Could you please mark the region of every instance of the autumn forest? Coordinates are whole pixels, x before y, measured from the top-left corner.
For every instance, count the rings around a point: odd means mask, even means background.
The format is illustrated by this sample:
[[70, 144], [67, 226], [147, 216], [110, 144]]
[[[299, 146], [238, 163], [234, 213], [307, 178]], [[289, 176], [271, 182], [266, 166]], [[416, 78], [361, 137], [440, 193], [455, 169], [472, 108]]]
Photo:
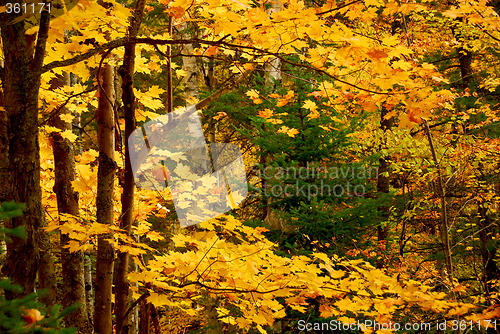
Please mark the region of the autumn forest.
[[0, 333], [196, 334], [277, 333], [500, 333], [500, 16], [499, 0], [29, 0], [0, 0]]

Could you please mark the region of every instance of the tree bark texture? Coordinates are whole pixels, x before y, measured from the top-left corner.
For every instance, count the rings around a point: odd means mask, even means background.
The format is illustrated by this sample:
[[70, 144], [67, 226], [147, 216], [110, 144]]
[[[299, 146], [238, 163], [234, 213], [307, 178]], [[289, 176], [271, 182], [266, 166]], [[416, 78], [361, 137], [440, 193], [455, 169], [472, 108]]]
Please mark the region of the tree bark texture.
[[[193, 98], [197, 99], [199, 95], [198, 78], [199, 74], [197, 61], [196, 57], [184, 56], [182, 58], [183, 69], [186, 73], [186, 75], [183, 80], [184, 80], [185, 88], [184, 92], [185, 94], [186, 106], [189, 98]], [[192, 44], [183, 45], [183, 52], [187, 55], [191, 54], [194, 48]], [[192, 37], [188, 32], [184, 30], [182, 38], [188, 39]], [[188, 26], [186, 22], [184, 25], [186, 30]]]
[[[113, 68], [110, 64], [104, 64], [98, 76], [98, 80], [100, 80], [97, 116], [98, 130], [99, 155], [98, 160], [98, 179], [96, 204], [97, 208], [97, 222], [101, 224], [114, 225], [113, 201], [114, 203], [114, 182], [116, 166], [114, 159], [114, 140], [115, 136], [114, 129], [114, 114], [113, 105], [114, 101]], [[102, 334], [113, 334], [112, 317], [112, 292], [114, 257], [114, 248], [108, 240], [113, 238], [112, 233], [101, 234], [98, 238], [98, 245], [96, 267], [96, 271], [94, 325], [95, 332]]]
[[[42, 274], [49, 275], [53, 270], [50, 252], [46, 249], [40, 253], [40, 241], [43, 247], [48, 247], [46, 235], [42, 229], [45, 223], [40, 182], [40, 157], [38, 135], [38, 99], [42, 66], [44, 57], [49, 24], [49, 13], [44, 11], [41, 16], [36, 47], [34, 45], [35, 35], [26, 35], [24, 21], [13, 24], [7, 24], [15, 17], [9, 16], [5, 13], [0, 14], [0, 23], [4, 60], [4, 70], [2, 80], [5, 103], [5, 114], [2, 118], [3, 125], [7, 122], [7, 135], [3, 134], [2, 139], [8, 138], [9, 183], [1, 186], [10, 193], [8, 199], [23, 203], [27, 206], [23, 216], [10, 220], [7, 227], [25, 226], [27, 239], [13, 237], [13, 242], [8, 244], [8, 257], [3, 272], [23, 288], [22, 294], [6, 290], [6, 298], [11, 299], [24, 296], [34, 291], [35, 287], [36, 275], [42, 260]], [[40, 287], [44, 287], [46, 276], [41, 275]], [[6, 0], [1, 0], [0, 6], [5, 6]]]
[[[10, 187], [9, 189], [10, 181], [9, 158], [9, 149], [8, 126], [8, 119], [5, 107], [3, 89], [0, 92], [0, 180], [2, 180], [0, 183], [0, 203], [8, 200], [10, 196]], [[3, 239], [0, 243], [0, 273], [2, 269], [7, 255], [7, 245]], [[3, 60], [0, 60], [0, 67], [3, 71], [4, 65]], [[0, 227], [5, 223], [0, 222]]]
[[[10, 188], [7, 186], [10, 184], [9, 155], [9, 145], [8, 130], [9, 126], [8, 123], [9, 119], [7, 114], [5, 110], [5, 103], [4, 99], [3, 88], [0, 92], [0, 180], [2, 180], [0, 184], [0, 203], [6, 201], [10, 198]], [[3, 60], [0, 60], [0, 66], [3, 70], [4, 64]]]
[[[61, 248], [62, 282], [62, 303], [64, 307], [68, 307], [76, 303], [81, 307], [64, 320], [68, 327], [75, 327], [79, 329], [80, 333], [91, 333], [91, 331], [86, 304], [86, 299], [84, 275], [84, 256], [83, 252], [70, 252], [68, 248], [65, 248], [71, 238], [66, 234], [61, 234], [60, 238]], [[78, 217], [79, 213], [78, 193], [73, 190], [72, 181], [75, 180], [75, 164], [73, 144], [68, 139], [64, 139], [58, 132], [51, 135], [55, 167], [55, 181], [53, 189], [57, 198], [58, 211], [61, 223], [65, 221], [64, 214], [69, 214]], [[63, 131], [68, 130], [72, 131], [72, 124], [61, 120], [57, 114], [51, 120], [51, 125]], [[52, 88], [56, 88], [70, 85], [70, 75], [67, 73], [57, 78], [52, 84]], [[67, 108], [63, 108], [60, 114], [68, 114]]]
[[[131, 43], [125, 46], [125, 53], [122, 66], [119, 72], [122, 79], [122, 96], [125, 124], [125, 159], [123, 187], [123, 191], [121, 199], [122, 209], [120, 226], [130, 237], [133, 220], [134, 189], [135, 187], [134, 177], [131, 165], [128, 138], [136, 128], [135, 112], [134, 77], [135, 44]], [[116, 329], [116, 333], [129, 333], [129, 322], [130, 316], [124, 318], [129, 304], [129, 283], [127, 277], [129, 266], [129, 254], [125, 252], [120, 252], [117, 256], [115, 279], [115, 307]], [[136, 37], [141, 23], [146, 0], [137, 0], [134, 13], [129, 30], [129, 36]]]

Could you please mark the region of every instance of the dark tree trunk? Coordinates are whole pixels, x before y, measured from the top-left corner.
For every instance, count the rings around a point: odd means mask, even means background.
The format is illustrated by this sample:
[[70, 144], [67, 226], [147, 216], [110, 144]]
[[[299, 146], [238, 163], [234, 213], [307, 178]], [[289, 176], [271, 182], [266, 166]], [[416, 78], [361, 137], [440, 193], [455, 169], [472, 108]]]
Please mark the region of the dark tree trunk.
[[[379, 167], [377, 183], [377, 191], [381, 193], [389, 193], [390, 185], [390, 180], [388, 175], [389, 171], [389, 162], [387, 157], [381, 157], [379, 160]], [[380, 127], [384, 132], [389, 130], [393, 127], [394, 123], [394, 118], [385, 118], [389, 111], [384, 107], [382, 107], [381, 114]], [[386, 224], [383, 226], [381, 225], [377, 226], [377, 239], [379, 243], [379, 247], [383, 250], [382, 244], [387, 242], [387, 239], [389, 230], [389, 226]], [[378, 208], [381, 213], [382, 219], [386, 222], [389, 218], [389, 206], [385, 205]], [[384, 264], [382, 260], [377, 260], [376, 264], [377, 268], [382, 268]]]
[[495, 225], [487, 211], [487, 208], [481, 205], [479, 208], [479, 235], [481, 242], [481, 254], [483, 262], [483, 267], [484, 277], [483, 275], [485, 290], [487, 295], [490, 296], [497, 290], [491, 280], [500, 280], [500, 270], [497, 266], [498, 257], [496, 256], [497, 248], [493, 245], [495, 244], [491, 237], [491, 236], [496, 234]]
[[460, 68], [461, 76], [464, 88], [468, 88], [472, 80], [472, 70], [471, 66], [472, 60], [472, 56], [471, 52], [463, 48], [464, 47], [459, 47], [457, 51], [458, 51], [459, 55]]
[[[135, 98], [133, 90], [134, 86], [134, 63], [136, 52], [134, 43], [130, 43], [125, 46], [125, 53], [122, 67], [119, 72], [122, 78], [122, 95], [125, 125], [125, 165], [123, 185], [123, 191], [121, 199], [122, 204], [121, 223], [121, 228], [130, 236], [133, 220], [133, 214], [134, 190], [135, 186], [129, 151], [128, 138], [136, 128], [135, 113]], [[120, 252], [117, 256], [115, 279], [115, 304], [116, 332], [120, 334], [129, 332], [129, 322], [130, 316], [124, 318], [129, 304], [129, 284], [127, 276], [129, 265], [129, 254], [125, 252]], [[136, 37], [141, 23], [146, 0], [138, 0], [134, 12], [135, 14], [132, 20], [129, 30], [129, 36]]]
[[140, 308], [139, 312], [140, 316], [140, 329], [139, 333], [142, 334], [150, 334], [150, 306], [151, 306], [146, 300], [142, 300], [140, 304]]
[[[36, 48], [34, 45], [35, 35], [26, 35], [23, 21], [13, 24], [8, 24], [14, 17], [10, 14], [5, 13], [0, 14], [0, 23], [3, 51], [5, 60], [2, 78], [6, 117], [2, 118], [3, 122], [7, 121], [7, 136], [3, 135], [3, 139], [8, 138], [9, 151], [8, 155], [10, 180], [8, 184], [2, 185], [3, 189], [7, 188], [10, 193], [9, 199], [22, 203], [26, 203], [27, 207], [22, 217], [15, 218], [8, 222], [9, 227], [25, 226], [27, 239], [15, 238], [8, 245], [8, 257], [3, 271], [25, 290], [21, 293], [6, 291], [6, 297], [10, 299], [23, 296], [34, 291], [36, 275], [41, 261], [43, 270], [40, 285], [43, 289], [51, 270], [53, 272], [51, 257], [48, 249], [42, 250], [42, 258], [40, 254], [40, 241], [43, 247], [48, 247], [47, 240], [42, 229], [45, 223], [40, 182], [40, 157], [38, 137], [38, 97], [40, 85], [41, 69], [45, 53], [45, 46], [48, 34], [49, 18], [49, 13], [44, 11], [41, 16]], [[5, 6], [6, 0], [1, 0], [0, 5]]]
[[[5, 111], [5, 104], [4, 99], [3, 88], [0, 92], [0, 180], [2, 180], [0, 184], [0, 203], [9, 200], [11, 191], [9, 187], [10, 183], [9, 156], [9, 140], [8, 136], [9, 120], [7, 113]], [[3, 61], [0, 60], [0, 65], [2, 72], [4, 67], [3, 65]]]
[[[5, 108], [3, 91], [2, 89], [0, 92], [0, 180], [2, 180], [0, 183], [0, 204], [5, 201], [9, 200], [11, 191], [9, 187], [10, 183], [9, 156], [8, 122], [8, 118], [4, 108]], [[0, 276], [6, 257], [7, 250], [5, 241], [3, 239], [0, 243]], [[3, 72], [3, 60], [0, 60], [0, 67]], [[4, 222], [0, 222], [0, 227], [4, 226]]]

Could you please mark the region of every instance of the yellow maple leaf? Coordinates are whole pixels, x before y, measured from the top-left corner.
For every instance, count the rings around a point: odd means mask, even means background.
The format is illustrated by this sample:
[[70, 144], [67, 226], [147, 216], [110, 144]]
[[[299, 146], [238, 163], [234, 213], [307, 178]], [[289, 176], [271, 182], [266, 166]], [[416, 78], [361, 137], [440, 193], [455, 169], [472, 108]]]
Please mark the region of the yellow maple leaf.
[[155, 231], [148, 231], [145, 236], [149, 239], [153, 241], [155, 241], [164, 240], [165, 238], [157, 232]]
[[177, 69], [179, 70], [175, 70], [176, 75], [179, 77], [187, 76], [186, 75], [187, 73], [182, 69]]
[[73, 115], [69, 114], [60, 114], [59, 117], [61, 120], [67, 123], [71, 123], [73, 121], [74, 117]]
[[427, 63], [424, 63], [421, 65], [423, 69], [428, 70], [434, 70], [436, 69], [435, 65]]
[[308, 114], [308, 118], [313, 119], [319, 118], [320, 116], [319, 112], [315, 109], [311, 111], [312, 112]]
[[316, 103], [310, 100], [306, 100], [303, 105], [303, 108], [313, 111], [317, 109], [317, 107]]
[[161, 88], [157, 85], [154, 85], [149, 88], [148, 93], [153, 96], [158, 97], [165, 92], [165, 90]]
[[312, 255], [316, 258], [321, 260], [325, 263], [330, 263], [331, 261], [325, 253], [315, 253]]
[[392, 64], [393, 66], [393, 68], [399, 68], [403, 70], [410, 70], [412, 67], [413, 66], [409, 63], [403, 60], [398, 60]]
[[151, 303], [155, 306], [157, 307], [164, 306], [177, 306], [176, 302], [172, 302], [172, 298], [168, 295], [151, 292], [149, 298], [148, 296], [147, 301]]
[[289, 100], [283, 97], [284, 98], [279, 99], [279, 100], [276, 105], [277, 107], [281, 107], [285, 105], [289, 102]]
[[243, 66], [244, 69], [248, 71], [249, 70], [253, 70], [254, 68], [253, 64], [249, 63], [245, 63]]
[[294, 136], [300, 132], [298, 130], [293, 128], [289, 128], [286, 126], [282, 126], [281, 129], [278, 130], [277, 133], [284, 133], [291, 137], [296, 137]]
[[328, 132], [332, 131], [327, 127], [320, 125], [319, 126], [319, 127]]
[[209, 47], [205, 52], [205, 55], [210, 57], [211, 56], [215, 56], [213, 55], [217, 54], [218, 50], [217, 46], [213, 46]]
[[249, 97], [253, 99], [255, 99], [259, 98], [259, 93], [254, 89], [252, 89], [248, 91], [244, 94], [247, 95]]
[[265, 108], [267, 109], [261, 110], [259, 111], [258, 114], [259, 117], [268, 118], [272, 116], [273, 116], [273, 111], [271, 109]]
[[140, 236], [150, 231], [151, 229], [151, 223], [144, 221], [143, 221], [139, 223], [137, 227], [135, 227], [135, 231], [134, 232], [135, 234]]
[[60, 132], [61, 130], [55, 127], [46, 125], [42, 129], [48, 133], [56, 132]]
[[68, 129], [60, 133], [60, 134], [63, 138], [67, 139], [71, 142], [74, 142], [78, 136], [72, 132], [72, 131]]
[[326, 305], [322, 305], [319, 307], [319, 311], [321, 312], [320, 316], [323, 318], [328, 318], [334, 315], [334, 309]]
[[344, 312], [348, 310], [349, 310], [352, 305], [352, 301], [347, 297], [345, 297], [345, 298], [338, 301], [335, 304], [340, 311]]
[[82, 164], [87, 164], [91, 162], [95, 161], [99, 154], [96, 150], [92, 149], [90, 149], [80, 154], [82, 155], [78, 157], [78, 161]]

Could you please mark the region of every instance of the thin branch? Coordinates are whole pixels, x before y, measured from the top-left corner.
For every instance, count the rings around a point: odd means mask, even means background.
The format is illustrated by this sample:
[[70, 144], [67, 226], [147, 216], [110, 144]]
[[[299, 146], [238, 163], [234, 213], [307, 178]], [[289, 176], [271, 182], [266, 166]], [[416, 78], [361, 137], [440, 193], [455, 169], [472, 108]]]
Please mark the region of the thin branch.
[[[201, 263], [209, 253], [211, 250], [215, 245], [219, 239], [216, 239], [210, 247], [205, 253], [201, 259], [197, 264], [193, 270], [183, 277], [180, 279], [183, 280], [188, 277], [194, 272], [195, 272], [200, 265]], [[198, 276], [201, 277], [201, 274]], [[206, 270], [205, 268], [205, 270], [204, 273]]]
[[437, 63], [443, 61], [457, 59], [459, 58], [455, 56], [451, 56], [453, 57], [448, 57], [436, 60], [429, 62], [427, 63]]
[[88, 136], [95, 149], [97, 150], [99, 149], [98, 146], [93, 139], [85, 130], [83, 127], [80, 127], [76, 125], [74, 125], [72, 126], [76, 128]]
[[286, 59], [282, 56], [275, 52], [272, 52], [252, 46], [239, 45], [223, 41], [223, 38], [217, 41], [209, 41], [198, 39], [161, 40], [149, 38], [137, 38], [125, 37], [106, 43], [87, 52], [66, 60], [53, 62], [43, 66], [42, 73], [58, 67], [68, 66], [89, 58], [104, 50], [109, 50], [123, 46], [127, 43], [146, 44], [153, 45], [180, 45], [198, 43], [213, 46], [223, 46], [234, 49], [248, 50], [260, 53], [266, 55], [270, 55], [279, 59], [283, 62], [297, 67], [309, 69], [325, 75], [337, 81], [352, 87], [372, 94], [393, 95], [397, 93], [391, 92], [381, 92], [361, 87], [330, 74], [327, 71], [316, 68], [314, 66], [305, 64], [299, 64]]
[[52, 62], [43, 66], [41, 72], [42, 74], [56, 68], [68, 66], [78, 63], [82, 61], [90, 58], [93, 56], [109, 49], [112, 49], [123, 46], [127, 43], [128, 39], [127, 37], [122, 37], [124, 38], [119, 38], [107, 43], [98, 46], [86, 52], [65, 60], [55, 61]]
[[41, 126], [45, 125], [51, 118], [55, 116], [60, 112], [61, 112], [63, 108], [67, 105], [72, 98], [80, 96], [84, 94], [92, 92], [95, 88], [92, 88], [85, 91], [80, 92], [69, 96], [63, 104], [62, 104], [55, 110], [44, 120], [38, 123], [40, 124], [37, 125]]
[[[428, 126], [430, 130], [431, 127], [432, 128], [447, 124], [448, 122], [449, 124], [450, 120], [444, 120], [446, 121], [439, 122]], [[412, 131], [411, 130], [410, 135], [413, 136], [419, 133], [420, 132], [425, 131], [425, 128], [420, 128], [417, 130]]]
[[85, 123], [78, 128], [83, 129], [95, 119], [96, 115], [95, 111], [93, 115], [93, 116]]
[[[149, 292], [146, 292], [133, 302], [127, 310], [124, 315], [124, 318], [128, 318], [127, 317], [130, 313], [139, 303], [151, 295], [150, 294]], [[120, 334], [123, 333], [123, 327], [120, 332]]]
[[319, 16], [322, 15], [335, 11], [337, 11], [341, 9], [356, 3], [361, 2], [361, 0], [355, 0], [349, 3], [344, 4], [335, 8], [322, 12], [315, 14]]
[[448, 231], [448, 217], [446, 199], [446, 190], [443, 184], [442, 177], [441, 168], [437, 156], [434, 144], [433, 139], [428, 123], [424, 119], [424, 129], [426, 133], [428, 140], [433, 161], [435, 166], [437, 170], [437, 184], [441, 201], [441, 217], [440, 234], [443, 254], [445, 258], [445, 262], [447, 271], [447, 275], [451, 282], [453, 281], [453, 268]]
[[39, 73], [42, 68], [43, 62], [45, 55], [46, 47], [46, 43], [48, 38], [50, 22], [50, 13], [48, 9], [44, 5], [44, 8], [41, 13], [39, 31], [38, 29], [37, 43], [35, 48], [35, 52], [33, 60], [31, 64], [31, 70], [35, 73]]
[[485, 33], [494, 40], [498, 42], [500, 42], [500, 39], [492, 35], [492, 34], [485, 30], [477, 24], [475, 25], [478, 27]]

